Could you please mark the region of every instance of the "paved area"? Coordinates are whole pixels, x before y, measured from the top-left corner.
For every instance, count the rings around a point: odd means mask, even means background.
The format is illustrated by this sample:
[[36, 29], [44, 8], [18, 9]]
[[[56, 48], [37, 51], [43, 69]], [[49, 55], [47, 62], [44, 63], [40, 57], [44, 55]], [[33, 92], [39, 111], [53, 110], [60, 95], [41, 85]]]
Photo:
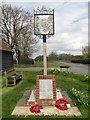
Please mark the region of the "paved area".
[[88, 73], [89, 67], [90, 65], [84, 64], [75, 63], [65, 62], [60, 61], [60, 63], [66, 64], [66, 65], [70, 66], [69, 71], [74, 73], [79, 74], [87, 75]]
[[[31, 100], [30, 102], [34, 102], [35, 104], [36, 94], [36, 90], [31, 90], [26, 90], [23, 96], [18, 102], [16, 106], [28, 106], [29, 105], [30, 107], [30, 104], [27, 104], [27, 101], [31, 98]], [[62, 98], [66, 98], [70, 104], [72, 108], [74, 106], [71, 99], [66, 92], [67, 91], [58, 90], [57, 88], [56, 92], [57, 90], [56, 97], [57, 95], [57, 99]], [[33, 91], [34, 95], [33, 93], [34, 97], [33, 95], [34, 98], [32, 98], [31, 97], [32, 93], [32, 91]], [[33, 100], [34, 101], [32, 101], [32, 100]]]
[[44, 111], [43, 113], [35, 114], [31, 113], [29, 109], [30, 109], [30, 106], [25, 106], [27, 107], [21, 106], [16, 106], [12, 113], [12, 115], [17, 115], [18, 116], [25, 115], [23, 116], [34, 115], [44, 115], [44, 116], [48, 115], [52, 116], [51, 115], [66, 116], [80, 116], [81, 114], [78, 109], [77, 107], [72, 107], [67, 110], [63, 111], [62, 110], [58, 110], [56, 107], [52, 106], [45, 106], [43, 107]]
[[[81, 114], [78, 109], [78, 108], [73, 105], [72, 101], [69, 97], [67, 93], [65, 91], [57, 90], [57, 93], [60, 92], [59, 96], [62, 98], [63, 97], [67, 99], [71, 107], [67, 110], [63, 111], [58, 109], [54, 106], [43, 106], [43, 110], [44, 110], [42, 114], [40, 111], [40, 113], [35, 115], [39, 115], [44, 115], [44, 116], [48, 115], [52, 115], [65, 116], [80, 116]], [[14, 109], [12, 113], [12, 115], [17, 115], [18, 116], [22, 115], [26, 116], [30, 115], [34, 115], [36, 114], [31, 113], [30, 110], [29, 111], [31, 105], [28, 104], [28, 105], [25, 104], [25, 100], [28, 100], [32, 94], [32, 91], [31, 90], [27, 90], [27, 92], [26, 90], [23, 96], [19, 101]], [[33, 94], [35, 91], [36, 90], [33, 90]], [[33, 95], [35, 95], [34, 93]]]
[[[90, 71], [89, 69], [90, 67], [89, 68], [90, 65], [88, 65], [76, 63], [64, 62], [61, 61], [59, 62], [67, 65], [70, 66], [69, 71], [70, 72], [72, 72], [78, 74], [88, 75], [88, 71]], [[28, 68], [14, 68], [18, 71], [38, 71], [43, 70], [43, 67], [32, 67]], [[57, 67], [54, 68], [57, 69]], [[52, 68], [47, 68], [50, 69]], [[59, 68], [59, 67], [58, 66], [58, 68]]]
[[39, 71], [43, 69], [43, 67], [32, 67], [28, 68], [14, 68], [18, 71]]

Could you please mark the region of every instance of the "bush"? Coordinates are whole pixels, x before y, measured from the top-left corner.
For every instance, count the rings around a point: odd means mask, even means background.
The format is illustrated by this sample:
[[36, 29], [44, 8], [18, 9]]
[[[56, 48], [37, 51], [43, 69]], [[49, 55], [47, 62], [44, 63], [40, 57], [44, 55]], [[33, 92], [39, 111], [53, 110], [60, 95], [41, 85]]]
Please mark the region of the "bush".
[[[26, 58], [28, 59], [22, 60], [21, 60], [17, 63], [22, 64], [32, 64], [32, 59]], [[13, 63], [16, 64], [16, 60], [14, 58]]]
[[88, 81], [90, 78], [88, 75], [85, 75], [85, 78], [81, 80], [83, 81], [81, 82], [88, 82]]
[[90, 64], [90, 58], [86, 59], [72, 59], [71, 62], [77, 63]]
[[88, 96], [86, 92], [83, 92], [79, 91], [74, 88], [73, 87], [71, 91], [72, 95], [76, 98], [78, 104], [85, 106], [83, 107], [88, 106]]
[[26, 60], [22, 61], [22, 64], [32, 64], [32, 60], [30, 59], [24, 59]]

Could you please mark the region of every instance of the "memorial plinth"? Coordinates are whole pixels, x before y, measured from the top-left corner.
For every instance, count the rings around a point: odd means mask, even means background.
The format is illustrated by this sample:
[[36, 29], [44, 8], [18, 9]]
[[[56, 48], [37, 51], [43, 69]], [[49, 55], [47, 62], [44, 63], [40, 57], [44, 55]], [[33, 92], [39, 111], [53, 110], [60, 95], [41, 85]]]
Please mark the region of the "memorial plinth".
[[56, 99], [56, 76], [54, 75], [42, 76], [44, 75], [38, 75], [36, 79], [36, 102], [41, 105], [55, 105]]

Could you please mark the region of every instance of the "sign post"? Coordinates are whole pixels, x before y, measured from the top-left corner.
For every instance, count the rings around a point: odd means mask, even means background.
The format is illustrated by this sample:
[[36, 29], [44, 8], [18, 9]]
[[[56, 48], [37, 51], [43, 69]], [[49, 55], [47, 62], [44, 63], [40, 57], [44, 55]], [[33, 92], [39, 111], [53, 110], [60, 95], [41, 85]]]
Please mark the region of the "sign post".
[[45, 6], [43, 6], [42, 9], [37, 8], [36, 10], [35, 8], [34, 15], [34, 34], [40, 36], [38, 37], [43, 38], [43, 59], [44, 71], [44, 75], [37, 75], [36, 82], [36, 101], [38, 104], [45, 105], [55, 105], [56, 99], [56, 79], [55, 75], [47, 75], [47, 64], [46, 49], [46, 38], [49, 38], [49, 36], [54, 35], [54, 10], [50, 8], [48, 9], [47, 10]]
[[35, 9], [34, 14], [34, 34], [37, 35], [42, 35], [43, 37], [43, 59], [44, 71], [44, 75], [47, 75], [47, 64], [46, 49], [46, 36], [53, 35], [54, 35], [54, 10], [50, 8], [48, 9], [47, 10], [45, 6], [43, 6], [41, 10], [39, 8]]
[[43, 35], [43, 58], [44, 70], [44, 75], [47, 75], [47, 63], [46, 50], [46, 35]]

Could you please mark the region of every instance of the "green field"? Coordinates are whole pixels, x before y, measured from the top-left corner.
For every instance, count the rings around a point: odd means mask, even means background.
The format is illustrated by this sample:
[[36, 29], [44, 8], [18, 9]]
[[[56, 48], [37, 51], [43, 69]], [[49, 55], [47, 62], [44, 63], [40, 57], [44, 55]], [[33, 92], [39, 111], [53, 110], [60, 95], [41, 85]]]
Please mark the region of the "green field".
[[[34, 64], [14, 64], [14, 67], [18, 68], [22, 68], [33, 67], [43, 67], [43, 62], [41, 61], [39, 62], [35, 61]], [[47, 63], [47, 67], [59, 67], [60, 65], [64, 65], [66, 64], [61, 64], [60, 61], [48, 61]]]
[[[19, 100], [23, 95], [25, 91], [29, 89], [29, 90], [36, 89], [36, 76], [41, 74], [42, 76], [43, 72], [43, 71], [38, 72], [34, 71], [24, 71], [23, 74], [23, 82], [20, 86], [10, 87], [6, 88], [5, 85], [5, 79], [3, 75], [2, 83], [3, 87], [2, 85], [2, 114], [3, 118], [15, 117], [17, 116], [11, 116], [11, 114], [14, 108]], [[90, 78], [86, 79], [87, 76], [73, 74], [73, 73], [64, 72], [56, 71], [48, 71], [48, 74], [55, 74], [56, 76], [56, 87], [60, 89], [65, 90], [71, 98], [73, 102], [76, 106], [78, 106], [79, 109], [82, 115], [81, 114], [80, 118], [87, 118], [88, 116], [88, 107], [86, 106], [82, 106], [82, 104], [79, 104], [75, 97], [71, 94], [71, 89], [74, 88], [80, 91], [82, 91], [86, 93], [88, 93], [88, 80], [90, 80]], [[78, 118], [74, 116], [73, 116], [73, 118]], [[27, 116], [30, 117], [34, 117], [32, 116]], [[20, 116], [23, 117], [24, 119], [24, 116]], [[60, 115], [59, 117], [62, 118]], [[18, 115], [17, 118], [19, 118]], [[57, 117], [59, 116], [55, 116]]]

